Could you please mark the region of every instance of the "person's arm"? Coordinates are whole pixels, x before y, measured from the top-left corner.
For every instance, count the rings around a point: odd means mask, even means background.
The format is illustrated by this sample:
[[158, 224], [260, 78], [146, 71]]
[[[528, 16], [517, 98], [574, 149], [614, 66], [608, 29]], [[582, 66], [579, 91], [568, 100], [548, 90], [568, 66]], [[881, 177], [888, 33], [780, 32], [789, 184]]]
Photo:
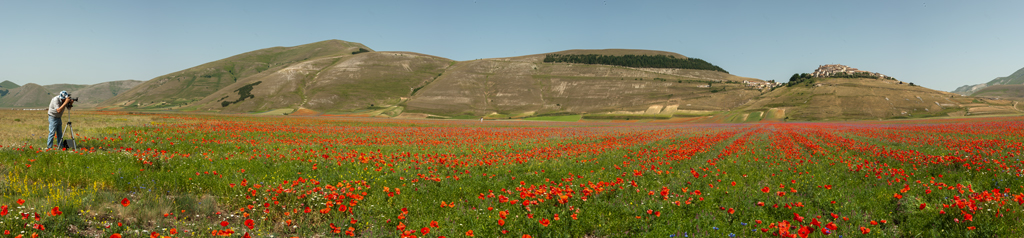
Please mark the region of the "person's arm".
[[66, 106], [70, 104], [72, 100], [68, 99], [65, 99], [63, 103], [57, 110], [58, 113], [62, 113]]

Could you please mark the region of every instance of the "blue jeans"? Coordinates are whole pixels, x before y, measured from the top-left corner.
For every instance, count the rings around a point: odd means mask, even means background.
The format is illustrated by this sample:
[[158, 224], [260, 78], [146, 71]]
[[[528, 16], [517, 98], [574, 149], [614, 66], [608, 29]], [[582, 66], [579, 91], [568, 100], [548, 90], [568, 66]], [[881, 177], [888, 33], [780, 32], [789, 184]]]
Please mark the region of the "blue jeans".
[[62, 123], [61, 118], [57, 117], [49, 116], [49, 135], [47, 138], [47, 148], [52, 148], [54, 144], [54, 140], [56, 140], [58, 144], [58, 148], [60, 147], [59, 143], [61, 143], [63, 134], [61, 124]]

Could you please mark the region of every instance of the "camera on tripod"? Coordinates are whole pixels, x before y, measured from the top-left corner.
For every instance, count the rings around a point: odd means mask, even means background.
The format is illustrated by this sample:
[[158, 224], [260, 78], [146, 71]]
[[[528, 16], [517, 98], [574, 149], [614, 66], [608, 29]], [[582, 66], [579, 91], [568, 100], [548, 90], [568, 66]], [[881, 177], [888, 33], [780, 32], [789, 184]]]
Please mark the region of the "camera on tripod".
[[[70, 96], [65, 99], [64, 100], [70, 100], [74, 102], [80, 101], [78, 97], [71, 97]], [[69, 103], [66, 107], [68, 108], [72, 108], [73, 107], [73, 103]], [[63, 99], [60, 103], [63, 104], [64, 102]]]

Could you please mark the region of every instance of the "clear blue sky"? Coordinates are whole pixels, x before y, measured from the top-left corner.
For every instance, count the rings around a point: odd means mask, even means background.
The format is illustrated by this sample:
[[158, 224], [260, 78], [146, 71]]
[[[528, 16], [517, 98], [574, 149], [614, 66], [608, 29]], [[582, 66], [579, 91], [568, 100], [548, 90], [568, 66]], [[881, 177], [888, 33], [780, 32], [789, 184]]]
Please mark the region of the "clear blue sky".
[[838, 63], [886, 74], [933, 89], [948, 91], [965, 84], [982, 83], [1024, 67], [1024, 13], [1024, 1], [604, 1], [516, 1], [462, 0], [458, 1], [48, 1], [5, 1], [0, 4], [0, 80], [47, 85], [59, 83], [88, 84], [127, 79], [145, 80], [245, 52], [276, 46], [293, 46], [331, 39], [360, 42], [377, 51], [411, 51], [459, 60], [516, 56], [574, 49], [631, 48], [669, 51], [703, 59], [722, 67], [736, 75], [784, 82], [794, 73], [811, 72], [820, 64]]

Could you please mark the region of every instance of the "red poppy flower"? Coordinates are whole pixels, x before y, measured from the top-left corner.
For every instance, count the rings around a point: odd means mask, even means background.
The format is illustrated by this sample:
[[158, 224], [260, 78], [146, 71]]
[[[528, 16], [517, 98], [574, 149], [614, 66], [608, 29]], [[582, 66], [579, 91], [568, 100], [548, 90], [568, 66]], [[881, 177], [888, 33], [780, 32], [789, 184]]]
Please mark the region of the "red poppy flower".
[[924, 203], [923, 203], [919, 205], [919, 210], [922, 210], [926, 208], [926, 204]]
[[244, 223], [245, 226], [249, 229], [254, 229], [254, 221], [251, 219], [247, 219]]
[[420, 231], [423, 235], [427, 235], [430, 231], [431, 230], [427, 227], [424, 227], [420, 229]]
[[220, 222], [220, 225], [223, 227], [225, 227], [229, 225], [229, 222], [225, 220], [225, 221]]
[[122, 235], [118, 233], [115, 233], [111, 235], [110, 238], [122, 238]]
[[128, 207], [126, 206], [130, 205], [130, 201], [126, 198], [123, 198], [120, 203], [124, 207]]
[[860, 226], [860, 229], [863, 235], [864, 234], [868, 234], [870, 231], [870, 229], [862, 226], [861, 228]]
[[832, 222], [831, 222], [827, 224], [826, 223], [826, 228], [831, 229], [829, 230], [833, 230], [833, 231], [838, 229], [838, 226]]
[[470, 237], [474, 237], [474, 235], [473, 230], [468, 230], [465, 234], [465, 235]]
[[804, 238], [808, 237], [809, 234], [813, 233], [813, 229], [812, 229], [809, 227], [805, 226], [801, 226], [801, 228], [799, 229], [797, 234], [802, 238]]
[[550, 224], [550, 221], [548, 220], [549, 219], [543, 218], [538, 222], [542, 225], [546, 227]]
[[436, 221], [431, 221], [430, 224], [430, 226], [435, 228], [439, 228], [438, 222]]
[[56, 206], [51, 209], [51, 216], [55, 216], [63, 214], [62, 213], [62, 211], [60, 211], [59, 206]]

